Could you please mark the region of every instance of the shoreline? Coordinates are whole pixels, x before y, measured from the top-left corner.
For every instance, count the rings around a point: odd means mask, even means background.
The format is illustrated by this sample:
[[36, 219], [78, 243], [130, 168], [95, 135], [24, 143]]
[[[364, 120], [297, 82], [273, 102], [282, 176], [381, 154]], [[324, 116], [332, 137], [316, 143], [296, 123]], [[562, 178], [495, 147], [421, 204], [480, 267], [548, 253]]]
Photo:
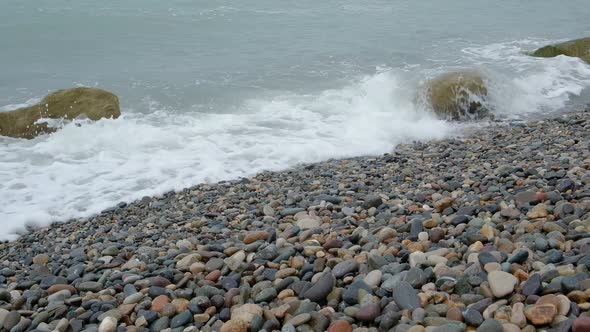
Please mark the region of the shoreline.
[[[288, 330], [342, 331], [372, 329], [403, 331], [446, 327], [448, 332], [488, 324], [513, 331], [548, 327], [559, 329], [585, 323], [579, 316], [590, 316], [590, 273], [590, 233], [590, 108], [523, 122], [500, 122], [472, 130], [462, 136], [428, 142], [398, 145], [391, 154], [324, 161], [277, 172], [263, 172], [249, 178], [194, 186], [178, 192], [122, 205], [93, 217], [52, 224], [0, 245], [0, 259], [6, 267], [0, 270], [0, 324], [31, 328], [81, 331], [84, 327], [113, 332], [120, 325], [139, 331], [147, 329], [181, 331], [189, 327], [205, 331]], [[542, 321], [542, 316], [551, 316], [550, 322]]]

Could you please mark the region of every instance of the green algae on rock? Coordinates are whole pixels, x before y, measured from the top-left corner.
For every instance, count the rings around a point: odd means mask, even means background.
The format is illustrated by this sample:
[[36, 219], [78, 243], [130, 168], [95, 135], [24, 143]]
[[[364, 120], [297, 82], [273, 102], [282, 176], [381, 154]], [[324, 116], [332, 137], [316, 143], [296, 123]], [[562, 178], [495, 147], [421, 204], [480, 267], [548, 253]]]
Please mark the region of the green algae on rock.
[[590, 64], [590, 36], [585, 38], [577, 39], [561, 43], [550, 45], [545, 46], [536, 50], [531, 53], [532, 56], [541, 57], [554, 57], [560, 55], [564, 55], [572, 57], [576, 57], [580, 58], [586, 62]]
[[447, 120], [479, 120], [490, 116], [490, 111], [484, 106], [488, 91], [484, 81], [481, 75], [474, 71], [459, 71], [446, 73], [428, 82], [426, 88], [426, 97], [436, 115], [440, 118]]
[[70, 89], [64, 89], [56, 91], [48, 95], [38, 103], [34, 105], [7, 112], [0, 112], [0, 135], [18, 138], [22, 138], [31, 139], [39, 135], [55, 131], [55, 129], [38, 120], [47, 118], [54, 119], [72, 119], [84, 115], [88, 118], [95, 121], [104, 118], [117, 118], [121, 115], [117, 96], [107, 91], [101, 89], [86, 87], [77, 87]]

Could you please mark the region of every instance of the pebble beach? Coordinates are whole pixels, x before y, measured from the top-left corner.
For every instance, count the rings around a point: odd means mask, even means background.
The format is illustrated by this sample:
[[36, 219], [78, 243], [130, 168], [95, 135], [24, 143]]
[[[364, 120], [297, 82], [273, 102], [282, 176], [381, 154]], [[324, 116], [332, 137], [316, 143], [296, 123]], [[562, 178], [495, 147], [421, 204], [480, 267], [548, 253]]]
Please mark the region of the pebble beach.
[[387, 155], [324, 161], [279, 172], [264, 172], [250, 178], [212, 184], [203, 184], [157, 197], [147, 197], [130, 204], [122, 203], [92, 218], [73, 220], [30, 231], [15, 241], [0, 244], [0, 331], [112, 332], [117, 331], [211, 331], [234, 332], [259, 331], [333, 331], [457, 332], [473, 330], [489, 332], [546, 331], [590, 331], [590, 108], [533, 120], [495, 122], [449, 139], [400, 145]]

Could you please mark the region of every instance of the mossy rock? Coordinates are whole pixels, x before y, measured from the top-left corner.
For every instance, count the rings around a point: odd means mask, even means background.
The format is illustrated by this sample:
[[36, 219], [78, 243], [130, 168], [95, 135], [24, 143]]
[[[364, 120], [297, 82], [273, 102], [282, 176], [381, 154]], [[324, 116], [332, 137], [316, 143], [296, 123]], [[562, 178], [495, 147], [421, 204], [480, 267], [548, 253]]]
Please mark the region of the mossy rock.
[[55, 131], [55, 129], [50, 127], [45, 123], [35, 123], [40, 119], [46, 118], [57, 119], [74, 119], [80, 116], [85, 116], [90, 119], [95, 121], [103, 118], [117, 118], [121, 115], [117, 96], [107, 91], [95, 88], [83, 87], [59, 90], [48, 95], [37, 104], [27, 107], [8, 112], [0, 112], [0, 135], [10, 137], [31, 139], [39, 135]]
[[543, 57], [554, 57], [560, 55], [564, 55], [572, 57], [576, 57], [580, 58], [586, 62], [590, 64], [590, 37], [586, 37], [588, 38], [583, 38], [569, 41], [562, 43], [547, 46], [540, 48], [536, 50], [531, 53], [532, 56]]
[[491, 114], [484, 104], [488, 93], [485, 83], [481, 75], [474, 71], [460, 71], [443, 74], [427, 83], [426, 90], [426, 97], [436, 115], [441, 119], [457, 121], [466, 120], [477, 120], [487, 118], [491, 116]]

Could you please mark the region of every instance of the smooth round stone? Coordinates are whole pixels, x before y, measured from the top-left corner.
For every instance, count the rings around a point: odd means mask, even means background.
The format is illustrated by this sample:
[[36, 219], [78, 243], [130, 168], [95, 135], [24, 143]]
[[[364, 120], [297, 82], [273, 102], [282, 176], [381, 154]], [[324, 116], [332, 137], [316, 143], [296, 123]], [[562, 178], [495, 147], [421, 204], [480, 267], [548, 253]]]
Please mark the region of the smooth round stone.
[[5, 316], [3, 324], [4, 329], [7, 331], [11, 330], [12, 328], [18, 324], [21, 318], [21, 314], [16, 311], [11, 311]]
[[370, 322], [374, 320], [380, 315], [381, 311], [381, 309], [379, 303], [370, 303], [360, 307], [355, 316], [360, 321], [366, 322]]
[[271, 287], [272, 288], [268, 288], [264, 289], [256, 296], [255, 301], [256, 303], [265, 302], [269, 302], [276, 298], [277, 297], [277, 293], [276, 289]]
[[328, 332], [352, 332], [353, 330], [352, 326], [351, 325], [348, 321], [344, 320], [337, 320], [333, 322], [332, 322], [328, 328]]
[[263, 214], [266, 216], [274, 216], [275, 214], [275, 210], [269, 205], [265, 205], [263, 208]]
[[144, 294], [139, 292], [137, 292], [135, 293], [130, 295], [124, 299], [123, 304], [134, 304], [139, 302], [144, 296]]
[[565, 276], [561, 279], [561, 283], [563, 290], [567, 293], [568, 293], [575, 290], [580, 290], [580, 282], [578, 278], [574, 276]]
[[156, 320], [151, 326], [151, 330], [159, 332], [163, 330], [168, 328], [170, 324], [170, 320], [169, 317], [164, 316]]
[[165, 304], [160, 312], [161, 315], [164, 316], [172, 317], [173, 316], [177, 313], [177, 308], [174, 304], [170, 303], [166, 304]]
[[340, 278], [347, 274], [355, 271], [358, 269], [359, 265], [357, 261], [353, 259], [349, 259], [349, 260], [344, 261], [337, 264], [332, 270], [333, 275], [337, 278]]
[[364, 279], [365, 283], [371, 287], [375, 288], [379, 286], [381, 282], [383, 273], [379, 270], [373, 270], [366, 275]]
[[164, 306], [165, 305], [170, 303], [170, 300], [168, 296], [164, 295], [160, 295], [153, 299], [151, 305], [151, 310], [153, 310], [157, 312], [161, 312]]
[[464, 321], [470, 326], [476, 326], [474, 327], [480, 326], [483, 322], [483, 318], [482, 314], [478, 311], [473, 309], [467, 309], [462, 313]]
[[411, 267], [415, 267], [422, 264], [426, 263], [427, 259], [424, 253], [420, 251], [416, 251], [409, 254], [409, 262]]
[[304, 293], [303, 297], [313, 302], [324, 302], [329, 294], [332, 290], [335, 284], [335, 278], [332, 274], [328, 272], [323, 274], [315, 284]]
[[71, 297], [71, 293], [69, 290], [65, 289], [58, 292], [52, 294], [47, 297], [48, 302], [62, 302]]
[[321, 226], [320, 222], [314, 219], [308, 218], [303, 218], [305, 219], [298, 220], [296, 224], [297, 226], [303, 230], [308, 229], [316, 228]]
[[221, 270], [223, 268], [224, 264], [224, 263], [223, 259], [219, 258], [210, 258], [205, 265], [207, 271]]
[[363, 291], [366, 293], [371, 293], [372, 291], [371, 287], [364, 282], [364, 280], [357, 280], [347, 287], [342, 294], [342, 300], [347, 303], [351, 305], [357, 304], [359, 301], [359, 295]]
[[50, 258], [47, 254], [39, 254], [33, 257], [33, 263], [39, 265], [44, 265], [48, 263]]
[[189, 271], [192, 264], [200, 261], [202, 257], [198, 254], [189, 254], [184, 257], [177, 262], [176, 265], [177, 268], [182, 271]]
[[12, 297], [9, 291], [2, 289], [0, 289], [0, 301], [10, 302], [12, 298]]
[[91, 292], [97, 292], [103, 289], [103, 285], [101, 283], [93, 281], [88, 281], [86, 282], [82, 282], [78, 284], [76, 288], [81, 291], [86, 292], [90, 291]]
[[251, 321], [250, 328], [251, 331], [259, 331], [264, 328], [263, 327], [265, 322], [264, 318], [260, 315], [255, 315]]
[[188, 310], [186, 310], [181, 313], [173, 317], [171, 321], [170, 322], [170, 327], [174, 329], [175, 328], [179, 327], [184, 326], [192, 322], [193, 317], [192, 313]]
[[528, 251], [524, 250], [520, 250], [511, 257], [509, 258], [508, 262], [511, 263], [522, 264], [528, 259], [529, 255]]
[[523, 283], [522, 288], [522, 294], [526, 296], [534, 295], [539, 294], [542, 288], [542, 280], [540, 275], [541, 274], [535, 273], [530, 276], [529, 276], [528, 280]]
[[482, 252], [478, 254], [478, 260], [482, 266], [484, 266], [489, 263], [499, 263], [496, 257], [490, 253], [488, 252]]
[[300, 314], [290, 319], [288, 322], [289, 323], [296, 327], [303, 324], [307, 323], [311, 319], [311, 315], [308, 313], [302, 313], [304, 314]]
[[98, 327], [98, 332], [113, 332], [116, 330], [117, 326], [117, 320], [113, 317], [108, 316], [110, 317], [105, 317]]
[[422, 308], [416, 308], [416, 309], [412, 311], [412, 321], [417, 322], [423, 322], [424, 319], [426, 315], [426, 311]]
[[555, 305], [549, 303], [544, 304], [539, 304], [528, 307], [525, 310], [525, 315], [529, 322], [530, 322], [534, 325], [539, 326], [548, 324], [552, 322], [554, 317], [557, 315], [558, 311]]
[[193, 317], [193, 318], [195, 322], [204, 324], [205, 323], [210, 319], [210, 315], [205, 313], [206, 314], [195, 314]]
[[439, 227], [434, 227], [436, 228], [432, 228], [429, 232], [431, 233], [429, 235], [430, 239], [433, 243], [437, 243], [444, 239], [445, 237], [445, 233], [443, 229]]
[[189, 240], [183, 239], [176, 242], [176, 246], [179, 248], [183, 248], [192, 249], [193, 247], [192, 243]]
[[502, 265], [496, 262], [492, 262], [484, 265], [484, 270], [489, 273], [493, 271], [502, 271]]
[[410, 283], [403, 281], [397, 284], [393, 289], [392, 294], [393, 299], [400, 308], [405, 309], [413, 310], [417, 308], [421, 307], [417, 291], [412, 287]]
[[133, 294], [137, 293], [137, 291], [136, 287], [132, 284], [126, 284], [123, 288], [123, 292], [125, 296], [126, 297], [127, 297]]
[[590, 331], [590, 317], [581, 316], [581, 317], [576, 318], [573, 323], [572, 328], [573, 332], [586, 332]]
[[420, 232], [418, 235], [418, 240], [421, 241], [428, 241], [429, 237], [429, 236], [428, 232]]
[[462, 313], [461, 312], [457, 307], [453, 307], [448, 310], [446, 314], [446, 318], [449, 319], [458, 321], [462, 321], [463, 319]]
[[117, 256], [119, 252], [119, 249], [116, 247], [118, 246], [109, 246], [101, 252], [101, 255], [104, 256]]
[[491, 290], [494, 296], [498, 298], [501, 298], [513, 292], [515, 287], [518, 283], [518, 279], [516, 277], [509, 273], [501, 271], [493, 271], [488, 274], [488, 281]]
[[543, 237], [537, 237], [535, 240], [535, 246], [537, 250], [541, 251], [545, 251], [548, 249], [549, 245], [548, 241]]

